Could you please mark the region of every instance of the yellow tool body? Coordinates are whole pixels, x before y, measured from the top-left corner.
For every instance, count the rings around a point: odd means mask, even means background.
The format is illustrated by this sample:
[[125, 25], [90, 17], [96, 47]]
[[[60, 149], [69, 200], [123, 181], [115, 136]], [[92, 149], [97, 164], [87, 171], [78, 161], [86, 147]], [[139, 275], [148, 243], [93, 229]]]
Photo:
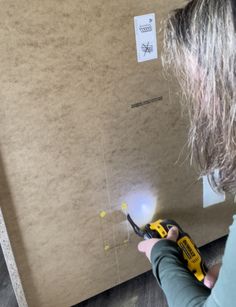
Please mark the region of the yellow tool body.
[[207, 270], [202, 258], [199, 250], [189, 235], [182, 230], [182, 229], [175, 221], [166, 219], [160, 219], [156, 221], [145, 226], [144, 230], [140, 229], [134, 222], [128, 214], [127, 218], [134, 230], [136, 234], [145, 239], [156, 238], [166, 238], [170, 229], [175, 225], [179, 231], [179, 235], [177, 240], [177, 244], [182, 252], [183, 260], [186, 264], [188, 269], [193, 273], [198, 280], [202, 282], [206, 274]]
[[175, 221], [167, 220], [163, 220], [159, 219], [159, 220], [153, 223], [146, 225], [145, 229], [149, 228], [152, 231], [154, 231], [158, 233], [160, 238], [166, 238], [169, 231], [171, 227], [176, 226], [179, 230], [179, 236], [177, 240], [177, 243], [182, 252], [182, 254], [188, 268], [195, 276], [199, 281], [203, 281], [204, 278], [206, 274], [206, 268], [204, 264], [199, 250], [189, 235], [183, 231], [180, 227]]

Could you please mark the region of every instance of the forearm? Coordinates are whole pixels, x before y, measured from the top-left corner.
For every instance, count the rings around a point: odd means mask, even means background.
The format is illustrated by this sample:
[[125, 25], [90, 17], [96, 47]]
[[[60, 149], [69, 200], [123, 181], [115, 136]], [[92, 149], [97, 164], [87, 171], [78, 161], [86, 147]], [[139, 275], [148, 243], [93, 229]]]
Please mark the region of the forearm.
[[184, 265], [181, 259], [177, 244], [175, 242], [168, 240], [162, 240], [155, 245], [152, 250], [151, 255], [151, 259], [153, 271], [155, 277], [166, 295], [169, 307], [187, 307], [196, 306], [200, 307], [203, 306], [211, 291], [196, 279], [188, 270]]

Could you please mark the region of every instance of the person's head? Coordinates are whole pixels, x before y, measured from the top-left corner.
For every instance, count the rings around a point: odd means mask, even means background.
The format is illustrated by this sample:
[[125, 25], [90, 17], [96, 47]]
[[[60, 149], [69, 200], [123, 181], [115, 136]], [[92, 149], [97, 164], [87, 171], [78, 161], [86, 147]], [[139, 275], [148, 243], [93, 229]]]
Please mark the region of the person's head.
[[[184, 8], [176, 10], [169, 18], [166, 24], [164, 54], [163, 58], [164, 64], [174, 69], [184, 94], [189, 112], [191, 125], [189, 135], [189, 143], [192, 155], [198, 163], [202, 174], [207, 174], [219, 190], [236, 192], [236, 92], [235, 88], [236, 82], [236, 4], [236, 0], [192, 0]], [[215, 183], [212, 171], [219, 169], [220, 179]]]

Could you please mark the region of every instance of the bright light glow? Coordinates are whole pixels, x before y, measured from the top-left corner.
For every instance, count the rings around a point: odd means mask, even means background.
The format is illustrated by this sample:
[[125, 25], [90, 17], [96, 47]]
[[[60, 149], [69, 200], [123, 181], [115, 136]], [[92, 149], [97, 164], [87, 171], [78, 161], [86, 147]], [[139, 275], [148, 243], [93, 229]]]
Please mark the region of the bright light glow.
[[153, 196], [151, 192], [147, 191], [142, 191], [140, 192], [130, 192], [124, 199], [128, 206], [128, 210], [127, 211], [136, 224], [140, 227], [145, 226], [146, 224], [151, 222], [153, 217], [156, 212], [157, 198]]

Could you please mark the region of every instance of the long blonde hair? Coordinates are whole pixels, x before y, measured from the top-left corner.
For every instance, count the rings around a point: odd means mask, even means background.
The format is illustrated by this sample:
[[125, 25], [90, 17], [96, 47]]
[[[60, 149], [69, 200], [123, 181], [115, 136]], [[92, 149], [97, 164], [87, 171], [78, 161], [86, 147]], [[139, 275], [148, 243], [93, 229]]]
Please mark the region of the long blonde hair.
[[[236, 193], [236, 102], [235, 98], [236, 94], [235, 86], [236, 74], [235, 60], [236, 36], [235, 28], [236, 18], [235, 13], [236, 7], [235, 0], [193, 0], [183, 8], [177, 10], [171, 14], [166, 23], [165, 34], [163, 60], [164, 65], [174, 70], [183, 92], [190, 119], [189, 146], [191, 150], [191, 156], [198, 164], [202, 175], [208, 175], [211, 182], [218, 190]], [[219, 169], [219, 179], [215, 179], [213, 171]]]

